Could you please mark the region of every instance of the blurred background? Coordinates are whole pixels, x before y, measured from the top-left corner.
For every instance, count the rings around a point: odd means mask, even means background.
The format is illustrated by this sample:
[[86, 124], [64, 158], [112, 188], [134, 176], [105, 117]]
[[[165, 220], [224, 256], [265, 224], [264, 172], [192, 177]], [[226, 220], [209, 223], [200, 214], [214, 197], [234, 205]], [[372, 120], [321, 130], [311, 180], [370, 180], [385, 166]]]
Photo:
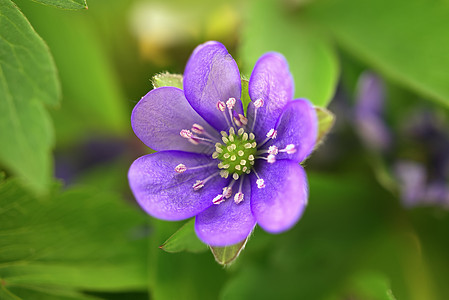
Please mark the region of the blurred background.
[[[87, 0], [88, 9], [84, 9], [83, 0], [13, 0], [23, 14], [19, 13], [10, 0], [0, 0], [0, 241], [0, 299], [279, 299], [372, 300], [397, 299], [428, 300], [449, 298], [449, 256], [449, 2], [444, 0], [293, 0], [215, 1]], [[138, 207], [128, 187], [127, 172], [133, 160], [151, 151], [131, 132], [130, 117], [133, 106], [152, 88], [151, 77], [164, 71], [181, 74], [194, 47], [208, 40], [221, 41], [236, 60], [243, 75], [248, 78], [257, 59], [266, 51], [278, 51], [287, 58], [295, 81], [295, 97], [310, 99], [316, 106], [328, 108], [337, 117], [334, 126], [323, 142], [305, 163], [310, 187], [309, 205], [303, 217], [291, 231], [272, 236], [257, 227], [237, 261], [229, 266], [220, 266], [207, 248], [168, 253], [158, 248], [185, 222], [164, 222], [149, 217]], [[79, 10], [65, 10], [57, 7], [68, 3]], [[48, 48], [36, 37], [36, 33], [44, 40]]]

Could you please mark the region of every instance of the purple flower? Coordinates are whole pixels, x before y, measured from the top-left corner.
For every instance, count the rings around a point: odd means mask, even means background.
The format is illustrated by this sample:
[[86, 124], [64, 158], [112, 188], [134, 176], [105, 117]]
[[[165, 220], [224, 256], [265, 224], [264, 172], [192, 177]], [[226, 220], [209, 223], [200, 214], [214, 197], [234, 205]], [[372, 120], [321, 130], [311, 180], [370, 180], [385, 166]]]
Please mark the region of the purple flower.
[[241, 99], [241, 77], [236, 63], [223, 45], [217, 42], [208, 42], [197, 47], [189, 59], [184, 73], [183, 90], [173, 87], [159, 87], [147, 93], [134, 108], [131, 119], [134, 132], [146, 145], [159, 152], [138, 158], [131, 166], [128, 175], [131, 188], [138, 202], [145, 211], [156, 218], [167, 220], [181, 220], [196, 216], [195, 229], [198, 236], [204, 243], [214, 246], [225, 246], [238, 243], [246, 238], [257, 223], [268, 232], [277, 233], [291, 228], [302, 215], [308, 199], [308, 186], [305, 172], [300, 164], [313, 150], [317, 136], [317, 118], [313, 107], [306, 99], [293, 100], [293, 80], [284, 57], [277, 53], [267, 53], [258, 60], [249, 81], [249, 95], [252, 101], [248, 104], [248, 113], [245, 117]]

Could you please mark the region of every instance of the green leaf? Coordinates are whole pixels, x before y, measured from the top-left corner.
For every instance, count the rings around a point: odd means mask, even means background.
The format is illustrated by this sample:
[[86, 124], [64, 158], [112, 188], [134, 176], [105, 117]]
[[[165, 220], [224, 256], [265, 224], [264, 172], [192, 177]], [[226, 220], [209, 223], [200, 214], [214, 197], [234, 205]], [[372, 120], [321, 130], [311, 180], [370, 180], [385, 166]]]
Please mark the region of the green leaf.
[[124, 95], [121, 85], [109, 55], [101, 38], [98, 34], [98, 26], [88, 14], [57, 10], [52, 7], [40, 5], [29, 1], [20, 1], [21, 8], [51, 48], [61, 79], [64, 105], [59, 109], [52, 112], [55, 128], [57, 147], [68, 147], [79, 142], [89, 136], [96, 135], [123, 136], [129, 133], [129, 110], [127, 106], [128, 99]]
[[331, 112], [325, 108], [319, 107], [315, 107], [316, 115], [317, 113], [318, 123], [318, 131], [317, 144], [318, 144], [323, 141], [323, 139], [332, 128], [335, 122], [335, 115]]
[[240, 56], [243, 61], [243, 70], [249, 75], [257, 59], [267, 51], [277, 51], [284, 55], [288, 62], [295, 81], [295, 97], [307, 98], [318, 106], [327, 106], [334, 93], [338, 78], [339, 68], [337, 59], [333, 49], [327, 41], [316, 31], [301, 19], [291, 14], [286, 1], [264, 0], [252, 1], [252, 7], [248, 10], [249, 14], [243, 34], [240, 52]]
[[213, 255], [214, 255], [215, 259], [218, 263], [222, 265], [227, 266], [234, 262], [236, 260], [247, 243], [248, 237], [246, 239], [239, 243], [234, 245], [223, 247], [214, 247], [212, 246], [210, 247]]
[[[10, 180], [0, 184], [0, 212], [2, 220], [0, 224], [0, 278], [3, 288], [12, 293], [25, 293], [23, 289], [41, 291], [48, 294], [54, 294], [57, 289], [67, 293], [77, 290], [91, 290], [112, 291], [145, 289], [147, 278], [145, 265], [147, 249], [147, 241], [146, 216], [136, 209], [126, 204], [114, 194], [93, 189], [73, 189], [60, 193], [56, 191], [46, 198], [36, 198], [23, 189], [16, 181]], [[25, 297], [25, 299], [38, 299], [33, 297]]]
[[59, 8], [66, 9], [74, 10], [77, 9], [87, 9], [88, 7], [86, 1], [87, 0], [33, 0], [33, 1], [46, 5], [54, 6]]
[[47, 46], [34, 30], [19, 9], [10, 0], [0, 0], [0, 112], [0, 163], [21, 177], [34, 190], [41, 193], [47, 189], [52, 172], [51, 149], [53, 142], [53, 130], [49, 116], [44, 108], [44, 104], [54, 105], [58, 104], [60, 96], [60, 88], [54, 63]]
[[164, 72], [153, 76], [152, 81], [151, 79], [154, 88], [156, 88], [166, 86], [176, 87], [182, 89], [183, 89], [183, 75], [179, 74], [171, 74], [167, 72]]
[[183, 251], [196, 252], [201, 252], [207, 249], [207, 246], [199, 240], [195, 233], [194, 228], [195, 220], [193, 219], [186, 223], [178, 230], [166, 241], [164, 243], [160, 248], [167, 252], [174, 253]]
[[315, 1], [305, 8], [303, 16], [318, 23], [332, 33], [339, 44], [352, 54], [379, 72], [391, 79], [425, 96], [449, 105], [449, 87], [447, 73], [449, 62], [449, 39], [447, 33], [449, 26], [449, 1], [405, 0], [392, 1], [384, 0], [360, 1], [356, 0], [327, 0], [325, 1]]

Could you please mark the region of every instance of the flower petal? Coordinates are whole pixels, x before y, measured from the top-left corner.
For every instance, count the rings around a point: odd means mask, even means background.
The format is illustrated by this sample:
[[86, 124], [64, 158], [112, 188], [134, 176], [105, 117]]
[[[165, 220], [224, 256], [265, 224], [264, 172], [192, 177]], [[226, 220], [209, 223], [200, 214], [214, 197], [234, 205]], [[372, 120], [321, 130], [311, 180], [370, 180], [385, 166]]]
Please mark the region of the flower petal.
[[140, 206], [148, 213], [154, 217], [166, 220], [182, 220], [196, 215], [211, 205], [213, 198], [220, 192], [227, 182], [219, 176], [215, 176], [205, 183], [204, 187], [194, 192], [192, 187], [196, 180], [202, 180], [214, 173], [217, 169], [216, 165], [195, 170], [188, 170], [181, 174], [175, 173], [174, 168], [179, 164], [183, 164], [188, 167], [193, 167], [212, 163], [211, 159], [204, 155], [178, 151], [163, 151], [141, 157], [134, 161], [129, 170], [128, 177], [131, 189]]
[[258, 109], [254, 131], [259, 141], [264, 139], [267, 132], [274, 127], [276, 122], [280, 115], [282, 110], [287, 103], [293, 99], [294, 89], [294, 84], [292, 76], [289, 70], [288, 65], [284, 57], [278, 53], [271, 52], [264, 55], [257, 61], [249, 81], [249, 94], [252, 101], [248, 107], [248, 115], [251, 123], [254, 116], [254, 100], [263, 99], [265, 105]]
[[277, 138], [269, 143], [276, 145], [280, 150], [290, 144], [295, 145], [296, 152], [292, 154], [288, 154], [280, 151], [276, 158], [278, 159], [290, 159], [299, 162], [303, 161], [313, 150], [315, 146], [318, 132], [318, 122], [315, 110], [311, 103], [307, 100], [303, 99], [299, 99], [288, 103], [284, 109], [276, 125], [277, 134]]
[[185, 95], [193, 108], [208, 122], [219, 131], [227, 129], [227, 124], [222, 112], [218, 110], [216, 106], [218, 101], [222, 101], [226, 102], [229, 98], [234, 98], [237, 100], [235, 108], [235, 112], [243, 113], [243, 108], [240, 100], [241, 94], [241, 80], [239, 71], [236, 63], [232, 57], [221, 43], [212, 41], [202, 44], [195, 49], [186, 66], [184, 74], [184, 87]]
[[278, 233], [286, 230], [292, 227], [298, 220], [301, 216], [307, 203], [308, 195], [308, 187], [306, 175], [304, 169], [296, 162], [288, 160], [280, 160], [273, 164], [262, 162], [258, 174], [265, 182], [265, 188], [261, 189], [257, 188], [256, 180], [255, 176], [252, 176], [252, 184], [251, 207], [253, 213], [259, 225], [265, 230], [272, 233]]
[[256, 223], [255, 219], [252, 214], [250, 204], [251, 183], [248, 177], [241, 188], [245, 198], [241, 203], [237, 204], [234, 201], [233, 197], [232, 197], [221, 203], [210, 207], [196, 217], [195, 228], [198, 237], [205, 243], [212, 246], [226, 246], [235, 244], [245, 239], [252, 231]]
[[194, 123], [201, 125], [206, 131], [219, 139], [218, 133], [212, 128], [207, 123], [190, 105], [186, 99], [182, 90], [172, 87], [162, 87], [153, 90], [146, 94], [138, 103], [133, 110], [131, 118], [132, 127], [135, 133], [139, 138], [143, 142], [149, 147], [155, 150], [178, 150], [202, 153], [207, 153], [206, 148], [210, 147], [203, 144], [195, 145], [191, 143], [186, 139], [180, 136], [181, 129], [190, 129]]

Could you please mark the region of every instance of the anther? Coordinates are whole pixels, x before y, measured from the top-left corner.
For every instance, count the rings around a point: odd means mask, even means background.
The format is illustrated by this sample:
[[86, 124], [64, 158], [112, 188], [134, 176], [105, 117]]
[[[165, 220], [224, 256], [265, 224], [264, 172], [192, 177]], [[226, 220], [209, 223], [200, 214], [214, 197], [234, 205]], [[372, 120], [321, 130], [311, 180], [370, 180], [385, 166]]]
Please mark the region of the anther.
[[236, 103], [236, 99], [234, 98], [229, 98], [226, 103], [226, 107], [227, 106], [229, 110], [233, 109]]
[[219, 154], [218, 152], [213, 152], [212, 157], [214, 159], [218, 158]]
[[235, 124], [239, 127], [242, 127], [242, 123], [239, 121], [241, 120], [239, 120], [235, 117], [233, 117], [233, 120]]
[[193, 189], [196, 191], [202, 188], [203, 186], [204, 188], [204, 181], [202, 180], [197, 180], [195, 184], [193, 184]]
[[243, 146], [247, 149], [248, 149], [252, 148], [252, 144], [251, 143], [247, 143]]
[[240, 161], [240, 165], [246, 165], [246, 160], [241, 159], [243, 160]]
[[178, 174], [184, 173], [187, 169], [187, 167], [183, 164], [178, 164], [175, 168], [175, 172], [180, 173]]
[[259, 108], [263, 106], [264, 104], [264, 103], [263, 99], [260, 98], [255, 101], [254, 102], [254, 106], [257, 108]]
[[269, 147], [268, 152], [269, 154], [273, 155], [277, 155], [279, 151], [277, 146], [273, 145]]
[[249, 139], [251, 140], [255, 139], [255, 137], [254, 133], [250, 133], [249, 135]]
[[230, 154], [228, 153], [226, 153], [222, 156], [226, 159], [228, 159], [230, 156]]
[[277, 131], [274, 129], [270, 129], [266, 136], [269, 138], [274, 139], [277, 137]]
[[229, 171], [225, 170], [221, 170], [220, 172], [220, 176], [223, 178], [228, 178], [229, 174]]
[[234, 202], [237, 204], [241, 203], [244, 199], [244, 194], [240, 192], [239, 192], [235, 194], [234, 197]]
[[226, 198], [230, 198], [232, 194], [232, 186], [227, 186], [229, 187], [224, 187], [223, 189], [223, 193], [222, 195]]
[[237, 133], [238, 133], [239, 136], [242, 136], [244, 133], [244, 129], [242, 128], [240, 128]]
[[221, 147], [217, 147], [215, 148], [216, 152], [221, 153], [223, 152], [223, 149]]
[[244, 155], [244, 151], [240, 150], [239, 149], [238, 154], [239, 156], [243, 156]]
[[249, 155], [248, 158], [251, 162], [252, 161], [254, 160], [254, 156], [253, 155]]
[[184, 129], [180, 131], [180, 135], [184, 138], [190, 139], [190, 137], [191, 139], [193, 135], [191, 131], [186, 129]]
[[244, 115], [240, 114], [238, 114], [239, 120], [241, 124], [245, 126], [246, 124], [247, 126], [248, 120]]
[[272, 154], [269, 154], [267, 158], [268, 163], [272, 163], [276, 162], [276, 156]]
[[279, 151], [283, 152], [287, 152], [287, 154], [294, 154], [296, 152], [296, 148], [294, 144], [290, 144], [288, 145], [283, 149]]
[[239, 175], [237, 173], [233, 173], [232, 177], [233, 177], [234, 180], [238, 180], [239, 179]]
[[227, 137], [228, 135], [225, 131], [221, 131], [220, 133], [223, 137]]
[[242, 140], [244, 141], [247, 141], [248, 139], [248, 135], [246, 132], [244, 133], [243, 134]]
[[257, 187], [260, 189], [265, 188], [265, 184], [263, 179], [260, 178], [256, 180]]
[[218, 101], [216, 105], [216, 108], [220, 111], [224, 112], [226, 108], [226, 106], [224, 102], [222, 101]]
[[222, 139], [222, 140], [225, 144], [229, 142], [229, 139], [227, 137], [223, 136]]
[[204, 127], [203, 127], [200, 125], [195, 123], [195, 124], [192, 125], [191, 131], [198, 134], [203, 134], [204, 132]]
[[236, 160], [236, 156], [234, 155], [233, 155], [230, 157], [231, 161], [235, 161]]
[[241, 170], [241, 166], [239, 165], [237, 165], [234, 167], [235, 169], [240, 171]]
[[224, 200], [225, 202], [224, 196], [221, 194], [217, 195], [212, 201], [214, 205], [215, 204], [217, 205], [223, 202]]

